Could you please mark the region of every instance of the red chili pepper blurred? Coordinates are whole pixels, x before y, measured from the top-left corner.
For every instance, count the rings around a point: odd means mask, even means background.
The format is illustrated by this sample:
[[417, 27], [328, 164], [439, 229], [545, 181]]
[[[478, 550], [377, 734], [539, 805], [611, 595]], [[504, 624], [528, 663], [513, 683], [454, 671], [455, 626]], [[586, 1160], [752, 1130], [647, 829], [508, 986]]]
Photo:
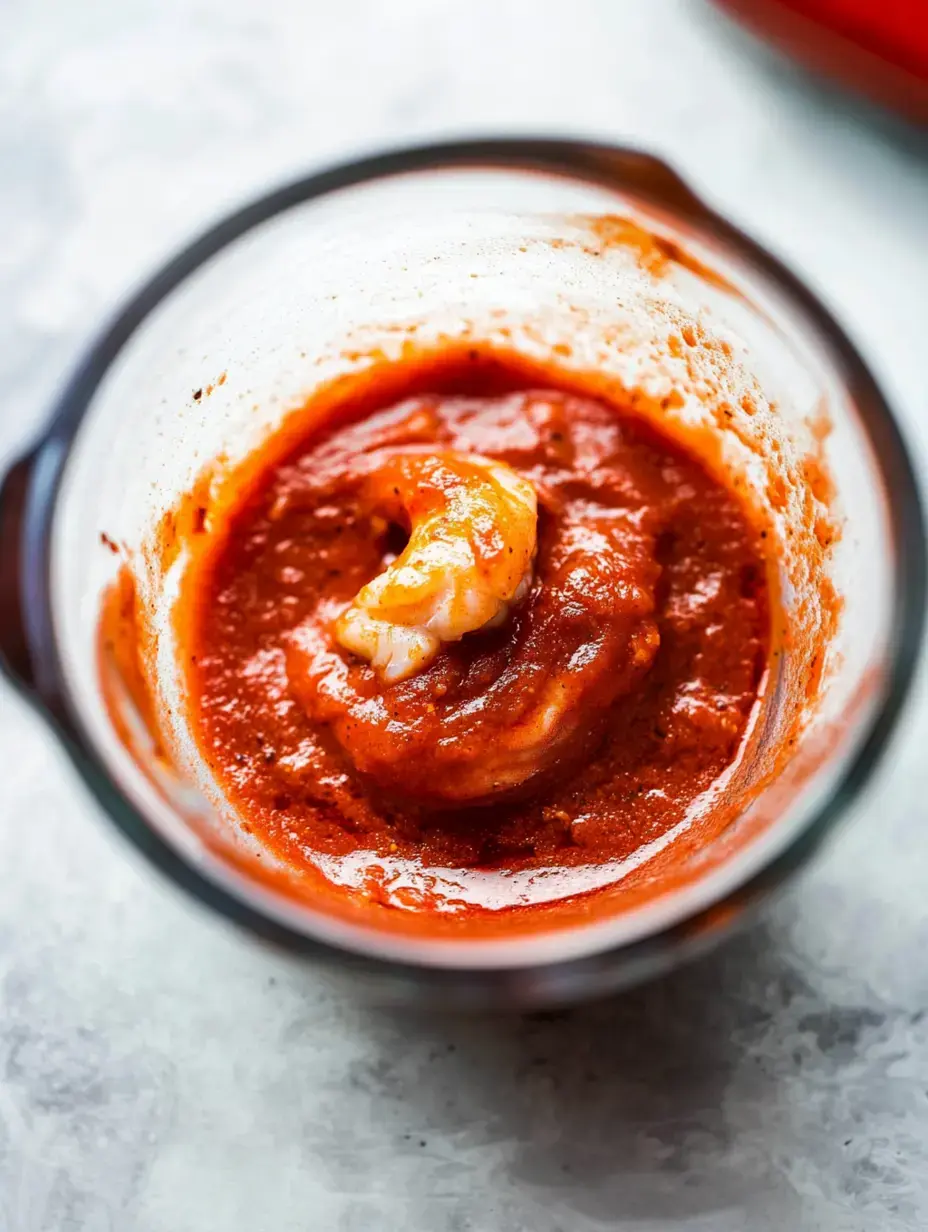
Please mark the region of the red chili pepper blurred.
[[719, 4], [762, 35], [814, 69], [832, 76], [917, 120], [928, 124], [928, 0], [718, 0]]

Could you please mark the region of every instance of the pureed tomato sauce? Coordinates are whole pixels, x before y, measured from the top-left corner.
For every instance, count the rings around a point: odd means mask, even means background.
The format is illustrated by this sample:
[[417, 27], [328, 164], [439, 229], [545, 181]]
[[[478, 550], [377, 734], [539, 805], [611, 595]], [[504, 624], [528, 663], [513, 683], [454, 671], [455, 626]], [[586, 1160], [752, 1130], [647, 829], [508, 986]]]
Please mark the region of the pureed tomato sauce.
[[[273, 442], [252, 462], [241, 500], [208, 525], [210, 548], [184, 579], [179, 621], [191, 728], [216, 781], [252, 835], [291, 868], [306, 869], [372, 904], [460, 918], [562, 901], [614, 883], [712, 801], [739, 755], [767, 678], [771, 621], [764, 532], [740, 498], [685, 449], [628, 409], [559, 385], [558, 377], [476, 348], [392, 375], [330, 413], [282, 455]], [[528, 593], [499, 626], [446, 643], [427, 667], [399, 683], [386, 684], [371, 666], [338, 646], [332, 619], [403, 550], [409, 529], [401, 513], [370, 503], [362, 479], [383, 457], [453, 449], [506, 463], [536, 488], [539, 543]], [[518, 756], [519, 773], [507, 777], [506, 767]]]

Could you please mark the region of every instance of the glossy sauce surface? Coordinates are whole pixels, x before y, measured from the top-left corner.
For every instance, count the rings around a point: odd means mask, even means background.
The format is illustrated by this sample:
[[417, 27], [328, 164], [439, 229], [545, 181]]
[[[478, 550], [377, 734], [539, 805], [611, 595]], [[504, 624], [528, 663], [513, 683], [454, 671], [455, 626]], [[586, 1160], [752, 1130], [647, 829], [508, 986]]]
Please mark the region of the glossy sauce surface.
[[[476, 362], [450, 366], [414, 388], [337, 413], [281, 459], [272, 457], [217, 534], [217, 544], [187, 587], [193, 613], [184, 650], [193, 729], [215, 777], [252, 833], [291, 866], [309, 866], [336, 883], [391, 906], [462, 913], [549, 901], [610, 883], [629, 860], [670, 834], [701, 804], [738, 753], [767, 668], [770, 616], [762, 535], [736, 496], [681, 447], [620, 407], [555, 388], [526, 388], [519, 372]], [[390, 686], [335, 642], [331, 627], [338, 613], [404, 546], [403, 513], [370, 503], [364, 480], [385, 458], [434, 448], [470, 452], [506, 463], [532, 482], [539, 496], [538, 549], [530, 594], [501, 626], [447, 645], [424, 671]]]

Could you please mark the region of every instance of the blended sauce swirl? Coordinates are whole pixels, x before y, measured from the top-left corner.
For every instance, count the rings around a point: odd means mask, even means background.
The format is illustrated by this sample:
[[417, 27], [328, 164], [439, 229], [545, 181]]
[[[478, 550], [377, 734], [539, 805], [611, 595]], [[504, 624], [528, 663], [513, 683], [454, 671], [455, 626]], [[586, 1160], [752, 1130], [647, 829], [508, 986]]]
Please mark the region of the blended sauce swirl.
[[394, 382], [382, 401], [336, 410], [283, 458], [271, 457], [217, 531], [215, 544], [186, 586], [191, 612], [184, 650], [193, 731], [218, 783], [254, 836], [291, 866], [312, 868], [383, 903], [412, 909], [472, 912], [506, 904], [507, 884], [515, 906], [608, 883], [613, 868], [682, 823], [737, 756], [766, 673], [770, 645], [770, 609], [762, 535], [735, 491], [710, 474], [697, 457], [630, 410], [562, 389], [527, 387], [524, 373], [476, 361], [449, 364], [404, 391]]

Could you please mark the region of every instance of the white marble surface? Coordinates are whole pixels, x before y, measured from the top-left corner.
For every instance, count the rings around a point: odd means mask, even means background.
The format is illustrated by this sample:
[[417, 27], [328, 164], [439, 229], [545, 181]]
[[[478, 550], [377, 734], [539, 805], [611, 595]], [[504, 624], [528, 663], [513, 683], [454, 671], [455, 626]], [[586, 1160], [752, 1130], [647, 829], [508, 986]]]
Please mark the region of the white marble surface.
[[[558, 1016], [461, 1022], [363, 1008], [309, 972], [293, 972], [159, 882], [100, 819], [44, 727], [7, 689], [0, 693], [0, 1228], [5, 1232], [287, 1232], [308, 1229], [487, 1232], [621, 1229], [625, 1232], [887, 1232], [928, 1227], [928, 759], [928, 705], [923, 674], [905, 731], [867, 800], [823, 857], [752, 933], [695, 967], [613, 1002]], [[343, 0], [339, 5], [238, 0], [0, 1], [0, 451], [4, 456], [29, 434], [100, 316], [167, 251], [241, 196], [345, 153], [414, 137], [475, 131], [554, 130], [633, 140], [668, 155], [702, 191], [806, 274], [854, 334], [897, 404], [926, 474], [928, 393], [923, 371], [928, 308], [928, 141], [845, 105], [751, 50], [696, 0], [548, 3]]]

